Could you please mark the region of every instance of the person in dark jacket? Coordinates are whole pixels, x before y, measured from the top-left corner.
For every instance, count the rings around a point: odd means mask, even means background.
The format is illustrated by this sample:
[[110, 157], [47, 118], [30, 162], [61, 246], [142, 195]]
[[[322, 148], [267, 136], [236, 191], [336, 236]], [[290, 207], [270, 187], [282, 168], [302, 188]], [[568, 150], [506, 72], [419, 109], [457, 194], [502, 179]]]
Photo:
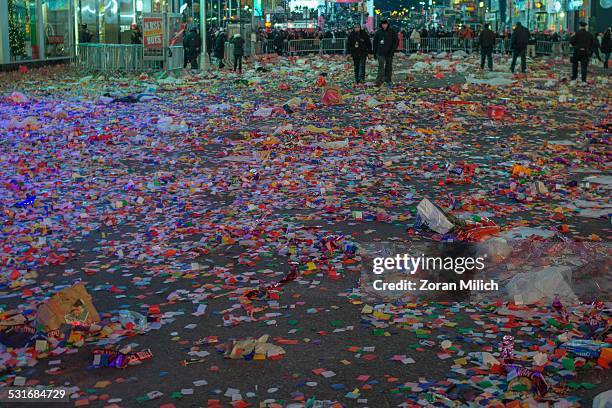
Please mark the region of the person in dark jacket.
[[485, 24], [479, 36], [479, 42], [481, 54], [481, 61], [480, 68], [484, 70], [485, 60], [486, 59], [489, 70], [493, 71], [493, 60], [492, 55], [496, 40], [494, 32], [489, 28], [489, 24]]
[[225, 66], [223, 61], [225, 52], [224, 45], [225, 47], [225, 33], [221, 29], [215, 38], [214, 51], [214, 57], [218, 59], [218, 66], [220, 70]]
[[362, 29], [360, 23], [355, 23], [354, 29], [349, 35], [347, 43], [348, 52], [353, 58], [354, 65], [355, 83], [365, 82], [365, 74], [366, 62], [368, 54], [371, 53], [371, 42], [368, 33]]
[[604, 34], [602, 38], [601, 47], [601, 51], [603, 55], [603, 67], [607, 69], [609, 61], [612, 48], [612, 31], [610, 27], [608, 27]]
[[521, 72], [524, 73], [526, 72], [526, 48], [528, 44], [530, 35], [528, 29], [522, 26], [521, 22], [517, 22], [514, 30], [512, 34], [511, 39], [510, 46], [513, 52], [511, 67], [511, 71], [514, 73], [515, 68], [517, 59], [520, 55], [521, 61]]
[[79, 42], [82, 43], [90, 43], [92, 40], [93, 35], [90, 30], [89, 32], [88, 25], [86, 24], [81, 24], [79, 31]]
[[384, 82], [391, 85], [392, 75], [392, 70], [393, 56], [398, 44], [398, 37], [395, 31], [389, 25], [389, 23], [386, 19], [380, 22], [380, 28], [374, 36], [373, 43], [373, 52], [378, 61], [378, 72], [376, 84], [380, 86]]
[[234, 70], [234, 73], [238, 67], [238, 73], [242, 73], [242, 59], [244, 55], [244, 45], [245, 41], [240, 34], [235, 34], [231, 41], [233, 45]]
[[572, 67], [572, 80], [576, 80], [578, 73], [578, 63], [580, 63], [581, 69], [581, 81], [586, 83], [588, 64], [594, 45], [594, 38], [592, 34], [586, 30], [587, 24], [584, 22], [580, 22], [580, 29], [570, 38], [569, 42], [574, 48], [573, 56], [571, 57]]
[[278, 55], [281, 56], [283, 55], [283, 47], [285, 38], [282, 32], [277, 32], [275, 36], [273, 41], [275, 49]]
[[208, 54], [208, 58], [209, 64], [212, 60], [211, 57], [213, 49], [214, 49], [214, 33], [212, 29], [209, 29], [207, 33], [206, 42], [206, 48], [205, 52]]
[[131, 44], [142, 44], [142, 33], [140, 29], [137, 24], [133, 23], [131, 26]]
[[184, 56], [184, 67], [185, 69], [190, 62], [192, 69], [198, 69], [198, 58], [201, 51], [201, 39], [199, 35], [195, 26], [192, 26], [189, 31], [183, 38]]

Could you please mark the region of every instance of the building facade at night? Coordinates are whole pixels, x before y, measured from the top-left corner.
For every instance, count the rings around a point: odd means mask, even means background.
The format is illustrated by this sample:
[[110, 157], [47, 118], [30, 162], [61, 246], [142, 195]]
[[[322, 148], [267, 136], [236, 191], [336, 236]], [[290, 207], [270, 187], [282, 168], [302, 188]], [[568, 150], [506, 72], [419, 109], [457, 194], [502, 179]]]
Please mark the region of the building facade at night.
[[[130, 28], [133, 23], [140, 23], [143, 13], [165, 12], [178, 14], [182, 12], [186, 23], [199, 21], [199, 3], [188, 0], [0, 0], [0, 64], [69, 58], [74, 54], [74, 44], [82, 43], [85, 30], [90, 43], [130, 44], [131, 40]], [[219, 16], [223, 22], [229, 20], [229, 13], [223, 1], [207, 1], [209, 23], [216, 25]], [[235, 3], [233, 13], [239, 5]]]
[[[130, 25], [139, 22], [143, 13], [164, 12], [181, 14], [183, 23], [199, 23], [200, 3], [193, 0], [0, 0], [0, 64], [67, 58], [74, 54], [74, 45], [82, 41], [84, 29], [91, 42], [115, 44], [130, 44]], [[612, 0], [441, 0], [431, 3], [436, 15], [443, 15], [447, 11], [453, 13], [455, 23], [479, 24], [486, 21], [498, 30], [510, 27], [519, 20], [532, 30], [576, 31], [579, 21], [584, 20], [589, 22], [595, 30], [603, 31], [612, 21]], [[288, 13], [291, 3], [278, 0], [210, 0], [205, 3], [208, 24], [214, 26], [223, 25], [231, 21], [251, 21], [261, 26], [276, 14]], [[312, 2], [327, 10], [341, 10], [340, 6], [345, 7], [367, 7], [367, 22], [372, 25], [371, 19], [379, 1], [341, 0], [332, 1], [318, 0]], [[390, 7], [389, 2], [385, 2], [385, 7]]]
[[71, 20], [69, 0], [0, 0], [0, 63], [8, 63], [23, 60], [39, 60], [68, 57], [70, 46]]

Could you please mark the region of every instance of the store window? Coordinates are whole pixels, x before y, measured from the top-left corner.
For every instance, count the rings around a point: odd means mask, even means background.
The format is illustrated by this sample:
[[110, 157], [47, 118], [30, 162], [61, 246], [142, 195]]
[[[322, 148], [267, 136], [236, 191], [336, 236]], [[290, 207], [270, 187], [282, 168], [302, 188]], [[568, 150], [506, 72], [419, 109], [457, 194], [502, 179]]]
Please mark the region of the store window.
[[44, 25], [44, 30], [45, 52], [47, 58], [51, 58], [64, 57], [69, 55], [69, 47], [70, 41], [69, 30], [69, 19], [70, 17], [68, 0], [46, 0], [42, 5], [42, 9]]
[[[131, 25], [134, 23], [140, 26], [143, 13], [160, 12], [166, 9], [166, 3], [170, 12], [174, 3], [169, 0], [76, 0], [77, 12], [79, 25], [78, 30], [79, 43], [86, 43], [131, 44]], [[61, 2], [70, 0], [57, 0]], [[178, 9], [178, 0], [176, 0], [176, 4]]]
[[9, 36], [10, 60], [17, 61], [35, 59], [39, 59], [40, 57], [36, 26], [37, 22], [36, 7], [36, 2], [29, 0], [8, 0]]
[[97, 0], [78, 0], [77, 5], [78, 6], [79, 34], [78, 39], [80, 43], [95, 43], [100, 42], [99, 23], [98, 10], [99, 8]]

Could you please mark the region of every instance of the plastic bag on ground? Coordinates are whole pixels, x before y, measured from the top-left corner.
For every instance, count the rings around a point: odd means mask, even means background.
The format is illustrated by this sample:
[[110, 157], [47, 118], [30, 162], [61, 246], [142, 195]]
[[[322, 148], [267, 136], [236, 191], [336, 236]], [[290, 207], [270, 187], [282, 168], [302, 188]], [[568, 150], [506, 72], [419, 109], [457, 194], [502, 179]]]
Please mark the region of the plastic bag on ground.
[[466, 72], [472, 68], [472, 67], [466, 64], [457, 64], [455, 67], [456, 72], [462, 73]]
[[121, 324], [125, 327], [129, 329], [136, 329], [140, 331], [144, 331], [147, 326], [147, 318], [140, 313], [127, 310], [121, 310], [118, 317]]
[[430, 201], [425, 198], [417, 205], [417, 212], [423, 223], [430, 229], [441, 234], [444, 234], [454, 228], [454, 224], [448, 220], [444, 213]]
[[612, 408], [612, 389], [607, 391], [606, 391], [599, 394], [593, 399], [593, 403], [592, 408]]
[[322, 95], [321, 102], [326, 105], [330, 105], [341, 104], [342, 102], [342, 97], [339, 88], [335, 87], [327, 87]]
[[484, 256], [491, 261], [495, 263], [499, 263], [508, 257], [512, 251], [506, 240], [500, 237], [493, 237], [477, 245], [477, 251], [480, 256]]
[[158, 130], [163, 133], [180, 132], [184, 132], [188, 130], [187, 126], [184, 122], [178, 123], [174, 123], [173, 117], [161, 117], [158, 119], [157, 126]]
[[425, 62], [419, 61], [413, 65], [412, 70], [415, 71], [419, 72], [424, 71], [430, 69], [430, 65], [429, 64]]
[[517, 274], [507, 283], [506, 287], [509, 297], [517, 304], [532, 304], [538, 302], [551, 302], [557, 294], [563, 303], [576, 303], [578, 299], [570, 286], [572, 275], [572, 270], [568, 267], [551, 266], [538, 271]]
[[434, 66], [443, 70], [449, 70], [453, 63], [451, 61], [447, 60], [441, 60], [443, 61], [439, 61], [433, 64]]
[[265, 118], [270, 117], [277, 114], [285, 114], [286, 112], [282, 108], [276, 107], [268, 107], [266, 108], [260, 108], [256, 111], [253, 114], [254, 117], [260, 117]]
[[452, 59], [462, 59], [467, 57], [468, 55], [465, 51], [461, 50], [459, 50], [452, 53]]
[[16, 92], [12, 92], [9, 96], [8, 99], [14, 103], [25, 103], [29, 100], [28, 99], [23, 93], [15, 91]]

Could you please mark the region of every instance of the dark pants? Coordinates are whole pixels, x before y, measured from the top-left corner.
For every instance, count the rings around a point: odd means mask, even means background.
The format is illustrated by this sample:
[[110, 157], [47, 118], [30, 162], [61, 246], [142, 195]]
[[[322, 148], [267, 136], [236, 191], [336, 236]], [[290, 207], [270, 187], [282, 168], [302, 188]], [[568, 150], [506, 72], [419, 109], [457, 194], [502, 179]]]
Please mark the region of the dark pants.
[[602, 60], [599, 50], [599, 49], [596, 45], [593, 50], [594, 54], [599, 61], [602, 62]]
[[367, 56], [365, 55], [352, 55], [354, 64], [354, 68], [355, 80], [357, 83], [366, 81], [365, 80], [365, 76], [366, 60]]
[[604, 68], [608, 68], [608, 65], [610, 57], [611, 52], [602, 52], [604, 57], [603, 60], [603, 66]]
[[198, 69], [198, 56], [196, 53], [188, 52], [185, 54], [184, 61], [184, 67], [185, 69], [190, 62], [191, 64], [191, 68], [194, 69]]
[[578, 71], [578, 65], [580, 62], [581, 72], [581, 80], [586, 83], [588, 63], [589, 61], [589, 56], [585, 53], [576, 52], [572, 58], [572, 80], [577, 79]]
[[481, 62], [480, 66], [482, 70], [483, 69], [485, 65], [485, 58], [487, 61], [487, 63], [489, 70], [493, 70], [493, 63], [492, 58], [493, 48], [491, 47], [482, 47], [481, 50]]
[[242, 70], [242, 55], [234, 55], [234, 70], [235, 72], [237, 68], [237, 66], [240, 73]]
[[392, 66], [393, 56], [391, 53], [390, 55], [384, 56], [379, 55], [377, 58], [378, 62], [378, 66], [377, 81], [379, 83], [385, 82], [390, 83], [392, 76]]
[[524, 73], [526, 72], [526, 49], [527, 48], [523, 47], [521, 48], [517, 48], [513, 50], [512, 60], [511, 67], [511, 71], [514, 72], [516, 64], [517, 59], [520, 55], [521, 61], [521, 72]]

